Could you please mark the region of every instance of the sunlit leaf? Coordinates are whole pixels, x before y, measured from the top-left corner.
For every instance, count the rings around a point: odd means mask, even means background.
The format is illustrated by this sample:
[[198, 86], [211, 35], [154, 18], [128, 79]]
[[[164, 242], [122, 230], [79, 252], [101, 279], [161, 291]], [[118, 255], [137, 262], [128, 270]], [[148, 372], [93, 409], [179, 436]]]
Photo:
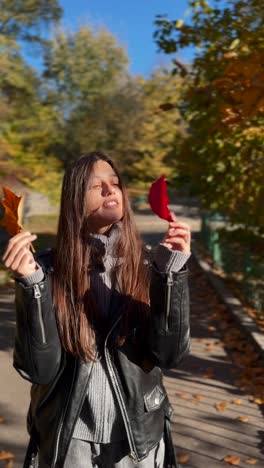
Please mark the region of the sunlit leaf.
[[183, 453], [179, 453], [177, 456], [177, 460], [178, 462], [183, 464], [188, 462], [190, 457], [189, 456], [188, 454], [181, 452]]
[[180, 398], [186, 399], [190, 398], [190, 395], [189, 395], [185, 393], [176, 393], [174, 394]]
[[205, 397], [201, 395], [194, 395], [194, 398], [198, 401], [203, 401]]
[[249, 418], [245, 416], [241, 416], [237, 418], [238, 420], [245, 423], [249, 421]]
[[0, 460], [4, 460], [13, 459], [14, 457], [13, 453], [5, 451], [0, 451]]
[[22, 228], [19, 224], [19, 217], [18, 210], [20, 202], [22, 197], [18, 197], [17, 195], [7, 188], [3, 187], [2, 189], [4, 194], [4, 199], [1, 200], [1, 203], [5, 210], [5, 213], [3, 217], [0, 221], [0, 223], [6, 230], [11, 236], [13, 236], [21, 231]]
[[236, 399], [232, 400], [232, 403], [239, 405], [243, 404], [242, 403], [242, 400], [240, 399]]
[[215, 404], [215, 408], [219, 411], [223, 411], [221, 412], [225, 411], [226, 407], [228, 406], [228, 402], [224, 401], [220, 401], [222, 402], [218, 402]]
[[252, 465], [255, 465], [257, 463], [257, 459], [253, 458], [247, 458], [249, 459], [245, 460], [245, 463]]
[[229, 455], [224, 458], [225, 463], [227, 463], [231, 465], [239, 465], [240, 461], [240, 457], [236, 456]]

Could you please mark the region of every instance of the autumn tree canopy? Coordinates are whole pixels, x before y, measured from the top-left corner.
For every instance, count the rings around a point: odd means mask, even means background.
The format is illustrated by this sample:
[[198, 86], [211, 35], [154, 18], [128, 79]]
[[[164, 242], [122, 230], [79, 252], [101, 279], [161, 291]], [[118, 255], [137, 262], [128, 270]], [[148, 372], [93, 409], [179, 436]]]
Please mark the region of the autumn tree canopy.
[[[184, 116], [189, 126], [189, 135], [182, 146], [181, 159], [182, 170], [192, 178], [194, 190], [201, 196], [204, 206], [230, 215], [232, 220], [254, 226], [261, 226], [264, 220], [263, 211], [264, 202], [263, 185], [264, 89], [264, 28], [263, 2], [259, 0], [234, 0], [227, 3], [218, 0], [213, 7], [205, 0], [189, 1], [191, 14], [187, 21], [159, 16], [156, 21], [157, 28], [155, 36], [160, 49], [174, 57], [174, 73], [184, 76], [188, 86], [185, 96]], [[192, 66], [188, 68], [177, 59], [176, 52], [188, 46], [195, 46], [196, 50]]]

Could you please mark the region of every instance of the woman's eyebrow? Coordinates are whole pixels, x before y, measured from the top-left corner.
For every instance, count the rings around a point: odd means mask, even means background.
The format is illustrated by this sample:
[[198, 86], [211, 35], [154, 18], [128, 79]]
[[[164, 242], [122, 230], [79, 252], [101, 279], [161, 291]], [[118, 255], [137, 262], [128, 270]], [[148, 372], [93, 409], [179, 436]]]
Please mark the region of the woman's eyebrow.
[[93, 177], [92, 175], [92, 179], [96, 178], [99, 179], [106, 177], [114, 177], [118, 178], [118, 176], [114, 173], [110, 174], [105, 174], [105, 175], [103, 174], [99, 176], [94, 175]]

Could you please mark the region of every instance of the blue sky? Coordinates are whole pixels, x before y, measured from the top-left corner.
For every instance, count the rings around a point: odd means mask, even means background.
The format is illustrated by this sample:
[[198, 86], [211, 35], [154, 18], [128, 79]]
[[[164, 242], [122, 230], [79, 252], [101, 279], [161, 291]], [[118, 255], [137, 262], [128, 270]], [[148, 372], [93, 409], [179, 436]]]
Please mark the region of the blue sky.
[[[63, 24], [66, 28], [75, 29], [81, 24], [93, 24], [96, 26], [103, 25], [117, 37], [119, 42], [127, 48], [130, 61], [130, 72], [134, 74], [140, 74], [148, 77], [152, 71], [157, 66], [170, 62], [170, 57], [157, 52], [157, 47], [153, 39], [154, 25], [155, 15], [166, 13], [170, 19], [177, 19], [184, 18], [184, 15], [188, 9], [188, 0], [60, 0], [59, 2], [64, 11]], [[191, 51], [180, 52], [178, 56], [182, 59], [190, 60], [192, 55]]]

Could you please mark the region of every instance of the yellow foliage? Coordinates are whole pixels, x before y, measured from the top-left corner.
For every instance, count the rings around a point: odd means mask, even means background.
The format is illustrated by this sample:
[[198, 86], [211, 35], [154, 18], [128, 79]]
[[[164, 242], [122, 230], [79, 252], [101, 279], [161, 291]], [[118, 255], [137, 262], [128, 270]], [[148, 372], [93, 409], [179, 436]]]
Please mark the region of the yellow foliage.
[[220, 109], [222, 117], [222, 122], [227, 125], [235, 125], [243, 121], [248, 120], [264, 112], [264, 98], [263, 94], [264, 86], [264, 53], [260, 52], [256, 52], [247, 56], [235, 54], [230, 57], [230, 53], [222, 56], [229, 59], [224, 72], [224, 76], [212, 82], [212, 87], [216, 88], [218, 92], [223, 99]]

